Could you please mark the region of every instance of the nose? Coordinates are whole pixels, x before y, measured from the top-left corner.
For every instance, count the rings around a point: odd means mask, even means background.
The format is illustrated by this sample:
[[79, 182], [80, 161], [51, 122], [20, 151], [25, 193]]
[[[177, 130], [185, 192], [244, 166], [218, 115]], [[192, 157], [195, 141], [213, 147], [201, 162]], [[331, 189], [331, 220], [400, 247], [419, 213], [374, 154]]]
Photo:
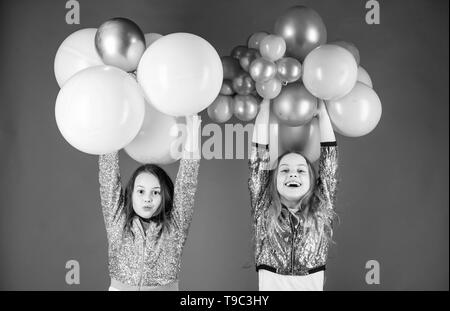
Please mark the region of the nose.
[[143, 200], [147, 203], [151, 203], [152, 201], [152, 197], [151, 196], [146, 198]]
[[298, 176], [297, 173], [293, 172], [292, 174], [291, 172], [289, 176], [292, 177], [297, 177]]

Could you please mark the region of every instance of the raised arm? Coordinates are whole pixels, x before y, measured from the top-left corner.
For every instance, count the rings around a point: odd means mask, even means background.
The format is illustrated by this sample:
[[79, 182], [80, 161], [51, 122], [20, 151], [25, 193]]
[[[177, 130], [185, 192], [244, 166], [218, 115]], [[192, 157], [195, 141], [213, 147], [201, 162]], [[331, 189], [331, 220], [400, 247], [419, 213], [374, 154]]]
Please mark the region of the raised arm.
[[337, 178], [338, 164], [338, 151], [336, 139], [328, 113], [324, 101], [319, 101], [318, 114], [321, 138], [321, 152], [319, 162], [319, 186], [322, 197], [326, 200], [329, 207], [334, 208], [335, 199], [338, 180]]
[[199, 116], [195, 115], [186, 117], [187, 135], [186, 144], [185, 142], [183, 153], [175, 183], [174, 196], [174, 204], [172, 212], [173, 221], [176, 227], [183, 235], [186, 239], [188, 229], [192, 219], [194, 203], [194, 199], [197, 187], [199, 166], [200, 162], [200, 130], [201, 120]]
[[252, 139], [252, 149], [249, 162], [250, 174], [248, 181], [248, 186], [250, 194], [251, 204], [251, 212], [254, 217], [258, 217], [266, 200], [265, 201], [265, 196], [269, 182], [269, 174], [270, 170], [269, 161], [270, 161], [269, 154], [269, 127], [270, 105], [270, 100], [263, 100], [260, 106], [260, 109], [255, 121]]
[[99, 157], [99, 172], [100, 194], [101, 203], [106, 229], [109, 234], [114, 218], [120, 211], [121, 205], [122, 187], [120, 178], [119, 161], [118, 151], [113, 153], [101, 155]]

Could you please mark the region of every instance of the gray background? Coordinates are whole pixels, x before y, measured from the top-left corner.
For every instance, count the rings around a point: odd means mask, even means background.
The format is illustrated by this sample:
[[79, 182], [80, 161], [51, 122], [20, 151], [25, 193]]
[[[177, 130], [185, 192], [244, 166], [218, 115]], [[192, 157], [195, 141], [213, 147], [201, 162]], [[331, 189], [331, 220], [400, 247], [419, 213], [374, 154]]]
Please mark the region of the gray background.
[[[105, 290], [109, 284], [107, 265], [107, 241], [99, 202], [97, 157], [81, 153], [66, 143], [57, 128], [54, 116], [54, 104], [59, 89], [53, 74], [53, 60], [59, 44], [71, 33], [80, 28], [96, 27], [109, 18], [121, 16], [134, 20], [144, 31], [166, 34], [179, 31], [195, 33], [209, 41], [221, 55], [227, 55], [235, 45], [243, 44], [251, 33], [262, 30], [273, 31], [274, 20], [287, 8], [296, 4], [304, 4], [317, 10], [327, 25], [329, 41], [341, 38], [355, 43], [361, 54], [361, 64], [370, 74], [383, 105], [383, 114], [377, 129], [363, 138], [347, 138], [339, 136], [341, 177], [337, 207], [341, 222], [335, 229], [336, 244], [330, 251], [325, 290], [448, 290], [449, 235], [448, 194], [449, 151], [448, 40], [448, 1], [380, 1], [381, 25], [365, 24], [365, 1], [280, 1], [235, 0], [81, 1], [81, 25], [65, 24], [65, 1], [1, 1], [0, 5], [1, 74], [0, 84], [0, 290]], [[183, 258], [179, 287], [188, 290], [257, 290], [257, 277], [253, 267], [246, 160], [210, 160], [202, 162], [194, 217]], [[65, 263], [72, 258], [81, 264], [81, 284], [69, 286], [65, 282]], [[373, 259], [381, 264], [381, 285], [365, 284], [366, 262]], [[121, 152], [121, 172], [125, 182], [138, 164]], [[178, 163], [165, 167], [173, 178], [176, 174]], [[204, 123], [211, 122], [203, 112]]]

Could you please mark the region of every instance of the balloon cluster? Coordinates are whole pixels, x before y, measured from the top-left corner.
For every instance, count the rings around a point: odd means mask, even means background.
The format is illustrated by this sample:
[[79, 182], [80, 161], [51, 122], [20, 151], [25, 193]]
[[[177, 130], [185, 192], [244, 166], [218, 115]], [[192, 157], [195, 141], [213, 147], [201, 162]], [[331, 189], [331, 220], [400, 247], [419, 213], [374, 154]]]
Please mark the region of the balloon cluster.
[[319, 101], [325, 102], [334, 130], [342, 135], [352, 137], [362, 136], [372, 131], [381, 119], [381, 102], [372, 87], [371, 78], [361, 65], [359, 52], [354, 44], [344, 41], [327, 42], [327, 32], [324, 22], [318, 13], [312, 9], [304, 6], [295, 6], [286, 10], [276, 21], [273, 35], [266, 32], [256, 32], [249, 37], [247, 46], [240, 45], [233, 49], [230, 56], [222, 57], [222, 61], [224, 78], [220, 94], [208, 108], [208, 113], [211, 119], [217, 122], [227, 122], [233, 114], [239, 119], [245, 121], [253, 120], [258, 110], [258, 96], [265, 100], [272, 100], [272, 122], [280, 124], [278, 133], [281, 151], [292, 150], [304, 152], [313, 162], [319, 157], [320, 138], [318, 124], [316, 117]]
[[98, 29], [92, 28], [78, 30], [67, 37], [60, 46], [55, 57], [54, 68], [56, 80], [61, 88], [56, 101], [55, 114], [57, 125], [63, 137], [74, 147], [83, 152], [91, 154], [106, 154], [123, 148], [134, 159], [142, 163], [150, 163], [166, 164], [178, 160], [182, 153], [172, 151], [175, 142], [180, 140], [177, 117], [195, 114], [209, 106], [219, 92], [223, 78], [220, 58], [215, 49], [205, 40], [195, 35], [186, 33], [175, 33], [164, 36], [154, 33], [145, 34], [133, 21], [125, 18], [113, 18], [103, 23]]

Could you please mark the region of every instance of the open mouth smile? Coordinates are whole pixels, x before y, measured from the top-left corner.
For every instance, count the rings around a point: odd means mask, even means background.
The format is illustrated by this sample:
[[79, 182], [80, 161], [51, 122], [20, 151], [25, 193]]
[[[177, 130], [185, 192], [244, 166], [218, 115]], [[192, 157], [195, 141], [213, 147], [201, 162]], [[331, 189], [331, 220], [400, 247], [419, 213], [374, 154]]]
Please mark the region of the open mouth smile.
[[301, 183], [296, 181], [289, 181], [283, 184], [287, 187], [293, 188], [296, 188], [301, 186]]

